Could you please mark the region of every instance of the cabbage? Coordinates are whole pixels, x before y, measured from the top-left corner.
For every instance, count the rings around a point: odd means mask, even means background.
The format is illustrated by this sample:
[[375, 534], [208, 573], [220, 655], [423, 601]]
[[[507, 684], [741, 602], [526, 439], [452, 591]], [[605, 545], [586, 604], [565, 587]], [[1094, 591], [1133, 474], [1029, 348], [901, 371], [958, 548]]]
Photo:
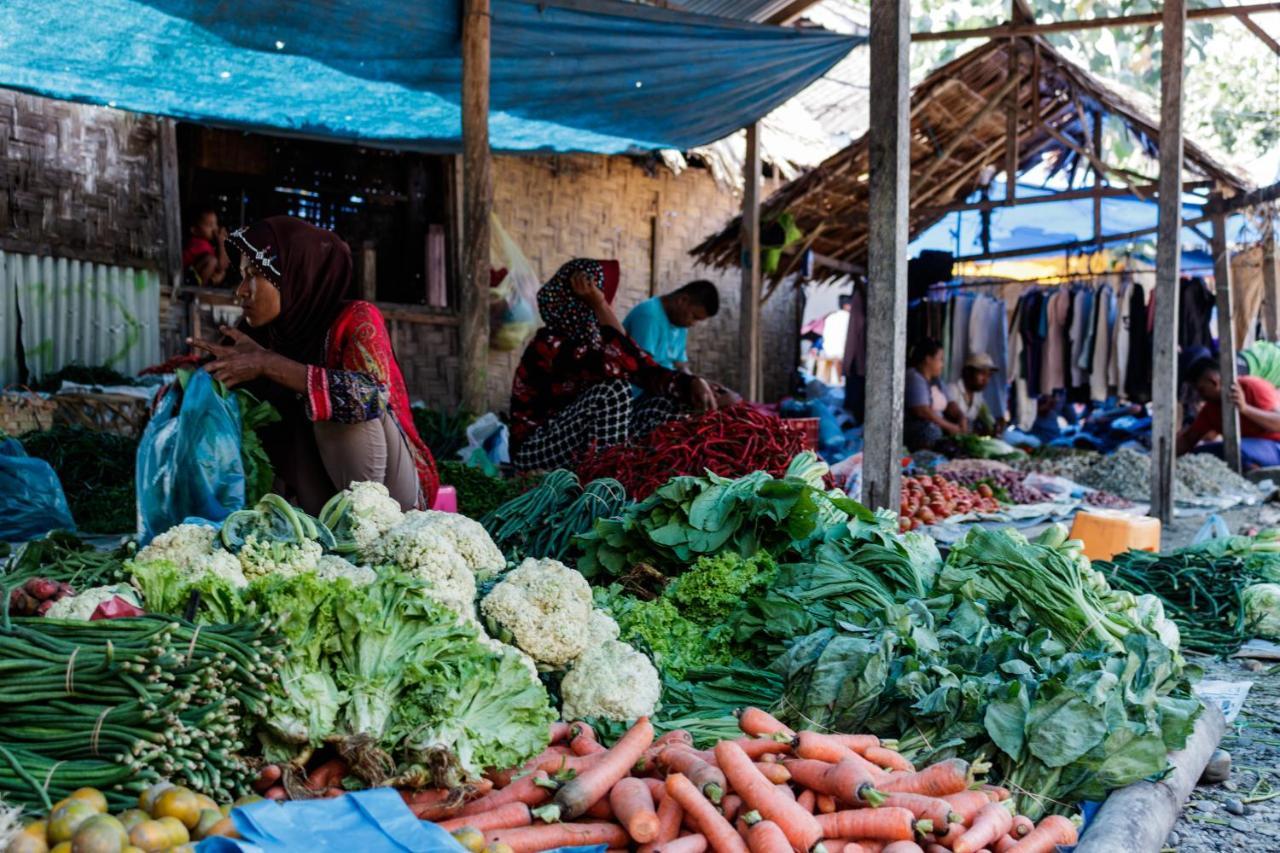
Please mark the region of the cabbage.
[[1256, 636], [1271, 639], [1280, 639], [1280, 584], [1263, 583], [1253, 585], [1244, 589], [1241, 595], [1245, 610], [1247, 623]]
[[1175, 652], [1179, 650], [1180, 642], [1180, 633], [1177, 625], [1166, 617], [1162, 601], [1159, 597], [1149, 594], [1144, 594], [1137, 597], [1135, 603], [1136, 621], [1150, 632], [1155, 634], [1166, 647]]

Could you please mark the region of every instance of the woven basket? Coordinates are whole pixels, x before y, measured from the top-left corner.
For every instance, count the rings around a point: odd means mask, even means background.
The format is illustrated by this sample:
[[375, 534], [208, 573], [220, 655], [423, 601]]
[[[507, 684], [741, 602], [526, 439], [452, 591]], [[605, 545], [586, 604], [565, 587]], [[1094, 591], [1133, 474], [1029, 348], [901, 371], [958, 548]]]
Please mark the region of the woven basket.
[[101, 393], [66, 393], [55, 395], [50, 401], [55, 407], [54, 422], [132, 437], [139, 437], [144, 429], [150, 414], [148, 401], [132, 396]]
[[0, 392], [0, 431], [12, 436], [19, 436], [27, 432], [49, 428], [54, 423], [57, 404], [31, 391], [10, 389]]

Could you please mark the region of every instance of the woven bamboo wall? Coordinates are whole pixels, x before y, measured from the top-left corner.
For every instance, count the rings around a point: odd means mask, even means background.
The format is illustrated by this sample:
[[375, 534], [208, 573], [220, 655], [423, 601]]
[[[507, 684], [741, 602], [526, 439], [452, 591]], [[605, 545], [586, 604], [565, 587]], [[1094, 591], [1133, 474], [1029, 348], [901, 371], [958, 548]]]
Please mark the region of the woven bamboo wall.
[[120, 266], [159, 269], [164, 261], [165, 241], [158, 118], [48, 99], [0, 89], [0, 250], [56, 257]]

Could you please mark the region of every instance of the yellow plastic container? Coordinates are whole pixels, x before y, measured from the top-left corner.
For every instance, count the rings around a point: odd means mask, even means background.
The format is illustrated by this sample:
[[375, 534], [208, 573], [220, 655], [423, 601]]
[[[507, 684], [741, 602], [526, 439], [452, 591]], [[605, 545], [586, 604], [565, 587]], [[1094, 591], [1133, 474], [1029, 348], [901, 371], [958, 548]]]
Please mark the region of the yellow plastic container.
[[1104, 509], [1077, 512], [1071, 530], [1071, 538], [1082, 540], [1084, 544], [1084, 554], [1092, 560], [1108, 560], [1117, 554], [1130, 550], [1159, 551], [1162, 526], [1157, 518], [1128, 515]]

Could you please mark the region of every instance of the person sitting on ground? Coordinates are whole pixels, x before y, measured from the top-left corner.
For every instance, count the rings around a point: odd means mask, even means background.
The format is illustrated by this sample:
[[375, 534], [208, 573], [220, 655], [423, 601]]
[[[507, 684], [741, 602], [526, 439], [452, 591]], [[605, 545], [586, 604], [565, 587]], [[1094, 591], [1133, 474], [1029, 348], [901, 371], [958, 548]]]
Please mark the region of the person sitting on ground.
[[[1241, 442], [1241, 465], [1245, 469], [1280, 466], [1280, 393], [1274, 385], [1262, 377], [1240, 376], [1231, 390], [1232, 399], [1239, 414]], [[1221, 436], [1223, 428], [1221, 397], [1221, 374], [1216, 360], [1206, 356], [1192, 364], [1188, 371], [1188, 378], [1195, 386], [1203, 402], [1193, 422], [1177, 436], [1177, 451], [1179, 455], [1191, 452], [1206, 452], [1222, 457], [1224, 443], [1220, 440], [1202, 444], [1203, 439]]]
[[[572, 467], [590, 448], [603, 448], [626, 443], [679, 416], [688, 408], [703, 411], [717, 409], [717, 398], [709, 383], [694, 375], [661, 366], [627, 335], [610, 306], [619, 284], [619, 266], [616, 260], [575, 259], [566, 263], [537, 293], [538, 308], [544, 324], [525, 350], [514, 377], [510, 408], [510, 448], [514, 467], [526, 471]], [[646, 392], [641, 399], [632, 398], [632, 384]]]
[[274, 404], [283, 419], [261, 430], [264, 447], [280, 482], [277, 490], [315, 516], [332, 495], [358, 481], [380, 482], [405, 510], [431, 508], [439, 486], [433, 457], [416, 432], [405, 384], [381, 313], [370, 301], [347, 301], [353, 268], [350, 247], [335, 234], [293, 217], [275, 216], [233, 233], [228, 239], [240, 251], [242, 279], [235, 291], [244, 313], [241, 329], [221, 329], [231, 343], [222, 345], [189, 339], [187, 343], [216, 357], [205, 369], [228, 387], [247, 384], [253, 394]]
[[944, 364], [944, 352], [942, 344], [932, 339], [925, 339], [916, 345], [910, 356], [905, 385], [904, 443], [909, 451], [933, 448], [944, 435], [956, 435], [967, 431], [967, 422], [957, 403], [950, 398], [940, 380]]
[[197, 210], [191, 220], [182, 255], [182, 265], [190, 286], [207, 287], [222, 285], [230, 265], [230, 259], [225, 245], [228, 235], [226, 229], [220, 226], [217, 213], [213, 208], [205, 207]]
[[[651, 356], [660, 367], [691, 374], [687, 345], [687, 335], [690, 328], [719, 314], [719, 293], [712, 281], [698, 280], [688, 283], [676, 290], [641, 302], [628, 313], [623, 322], [624, 330], [640, 348]], [[734, 392], [711, 382], [721, 407], [737, 403], [740, 399]]]
[[957, 405], [967, 424], [976, 432], [989, 435], [1000, 431], [1003, 424], [994, 417], [986, 403], [983, 394], [994, 374], [998, 372], [998, 367], [987, 353], [976, 353], [968, 356], [962, 371], [961, 377], [947, 386], [948, 395]]

